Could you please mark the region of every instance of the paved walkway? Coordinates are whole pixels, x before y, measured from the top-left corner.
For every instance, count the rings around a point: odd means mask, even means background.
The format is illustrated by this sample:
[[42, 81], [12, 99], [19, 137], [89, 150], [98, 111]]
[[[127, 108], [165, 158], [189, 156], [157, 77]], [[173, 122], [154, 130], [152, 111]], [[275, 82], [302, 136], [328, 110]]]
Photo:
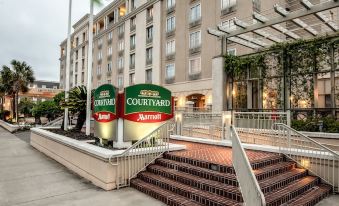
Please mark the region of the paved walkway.
[[29, 132], [15, 134], [19, 137], [9, 133], [0, 127], [0, 206], [7, 206], [17, 205], [30, 206], [63, 206], [67, 205], [78, 206], [107, 206], [111, 205], [126, 206], [162, 206], [163, 204], [152, 198], [131, 188], [123, 189], [116, 191], [112, 191], [106, 192], [101, 189], [94, 186], [89, 182], [72, 173], [60, 164], [44, 155], [33, 148], [28, 144], [29, 138]]

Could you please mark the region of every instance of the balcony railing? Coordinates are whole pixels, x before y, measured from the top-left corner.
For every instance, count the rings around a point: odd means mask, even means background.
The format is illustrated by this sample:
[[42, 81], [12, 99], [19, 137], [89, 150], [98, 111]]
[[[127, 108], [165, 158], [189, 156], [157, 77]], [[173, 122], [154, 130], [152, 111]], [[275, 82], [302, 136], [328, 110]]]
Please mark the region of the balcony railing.
[[146, 38], [146, 44], [151, 44], [153, 42], [153, 38], [152, 37], [150, 38]]
[[107, 76], [111, 76], [112, 75], [112, 71], [107, 71]]
[[201, 72], [196, 72], [192, 73], [189, 73], [189, 79], [192, 80], [196, 80], [200, 79], [201, 75]]
[[225, 15], [229, 14], [235, 11], [236, 11], [236, 3], [234, 3], [234, 4], [229, 6], [225, 8], [222, 8], [221, 13], [222, 16]]
[[201, 18], [193, 20], [191, 20], [189, 24], [189, 26], [190, 28], [195, 27], [201, 25]]
[[119, 67], [117, 71], [119, 72], [117, 73], [123, 73], [124, 67]]
[[107, 56], [107, 60], [110, 61], [112, 60], [112, 54], [111, 54]]
[[130, 50], [135, 50], [136, 45], [134, 44], [132, 45], [130, 45]]
[[132, 32], [136, 30], [136, 25], [134, 24], [133, 23], [130, 27], [130, 32]]
[[134, 70], [135, 68], [135, 64], [130, 64], [129, 68], [130, 70]]
[[124, 54], [124, 50], [120, 50], [119, 52], [118, 50], [118, 56], [123, 56]]
[[118, 38], [121, 39], [124, 37], [124, 32], [120, 32], [118, 35]]
[[111, 44], [112, 42], [112, 38], [109, 38], [107, 41], [108, 44]]
[[153, 59], [151, 58], [146, 58], [146, 64], [147, 66], [152, 64], [153, 63]]
[[165, 82], [166, 84], [170, 84], [174, 83], [175, 79], [174, 75], [173, 77], [167, 77], [165, 78]]
[[173, 36], [175, 33], [175, 29], [171, 29], [173, 30], [166, 31], [166, 36], [169, 37]]
[[170, 6], [172, 7], [167, 8], [167, 14], [169, 14], [175, 11], [175, 5]]
[[201, 45], [199, 45], [201, 44], [197, 45], [189, 49], [189, 53], [192, 54], [193, 54], [197, 53], [201, 51]]
[[175, 53], [171, 53], [166, 55], [166, 59], [167, 61], [175, 59]]
[[101, 76], [101, 74], [97, 74], [97, 79], [101, 79], [102, 74]]
[[153, 22], [153, 16], [147, 16], [146, 18], [146, 22], [147, 24]]

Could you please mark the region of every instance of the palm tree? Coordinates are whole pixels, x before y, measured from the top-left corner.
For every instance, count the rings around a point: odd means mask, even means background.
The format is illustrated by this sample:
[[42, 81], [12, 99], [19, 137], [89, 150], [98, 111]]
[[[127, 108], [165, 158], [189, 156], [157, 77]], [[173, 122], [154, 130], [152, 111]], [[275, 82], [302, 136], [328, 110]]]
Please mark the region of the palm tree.
[[34, 82], [35, 78], [34, 77], [34, 73], [31, 67], [25, 62], [21, 62], [16, 60], [12, 60], [11, 63], [12, 69], [7, 66], [3, 65], [1, 73], [2, 79], [6, 79], [4, 86], [3, 84], [4, 89], [8, 95], [14, 98], [14, 103], [15, 119], [17, 123], [18, 117], [18, 103], [19, 93], [25, 93], [29, 91], [28, 85]]

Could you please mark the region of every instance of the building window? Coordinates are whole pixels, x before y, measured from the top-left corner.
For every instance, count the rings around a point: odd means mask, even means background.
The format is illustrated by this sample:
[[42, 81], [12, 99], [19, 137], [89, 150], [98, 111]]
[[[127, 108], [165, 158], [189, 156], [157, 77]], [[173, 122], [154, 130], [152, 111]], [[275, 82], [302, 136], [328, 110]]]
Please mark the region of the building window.
[[119, 57], [118, 60], [118, 68], [120, 69], [124, 67], [124, 58], [123, 57]]
[[132, 10], [136, 8], [135, 0], [131, 0], [131, 8]]
[[124, 25], [122, 25], [118, 27], [118, 35], [120, 35], [124, 34]]
[[201, 19], [201, 4], [198, 4], [196, 5], [192, 7], [191, 6], [190, 13], [190, 21], [193, 22]]
[[174, 54], [175, 52], [175, 40], [171, 40], [167, 42], [166, 47], [166, 55]]
[[147, 9], [147, 18], [153, 18], [153, 15], [154, 11], [153, 7], [151, 7]]
[[97, 75], [101, 75], [101, 65], [98, 65], [97, 68]]
[[136, 17], [135, 16], [130, 19], [131, 28], [132, 28], [136, 26]]
[[147, 65], [152, 63], [153, 49], [152, 47], [148, 48], [146, 50], [146, 63]]
[[236, 4], [236, 0], [221, 0], [221, 8], [224, 9], [234, 6]]
[[167, 0], [167, 7], [168, 9], [174, 7], [175, 5], [175, 0]]
[[153, 26], [149, 26], [151, 27], [147, 27], [146, 30], [146, 35], [147, 39], [153, 39]]
[[169, 32], [175, 30], [175, 16], [172, 16], [167, 18], [166, 31]]
[[224, 26], [229, 30], [235, 30], [236, 28], [236, 26], [234, 22], [236, 19], [236, 17], [232, 18], [222, 22], [222, 26]]
[[74, 58], [78, 59], [79, 55], [78, 56], [79, 53], [77, 49], [76, 51], [76, 57]]
[[170, 64], [166, 65], [166, 79], [173, 79], [175, 76], [175, 64]]
[[85, 58], [85, 46], [83, 46], [82, 49], [82, 57]]
[[332, 102], [331, 95], [329, 94], [325, 94], [325, 108], [331, 108], [332, 106]]
[[107, 69], [108, 73], [112, 72], [112, 62], [109, 62], [108, 65]]
[[145, 76], [145, 82], [148, 83], [152, 83], [152, 69], [148, 69], [147, 71], [146, 69]]
[[86, 32], [83, 32], [82, 37], [82, 41], [85, 42], [86, 40]]
[[135, 48], [136, 42], [136, 35], [132, 35], [131, 37], [130, 35], [130, 46], [132, 49]]
[[231, 55], [236, 56], [236, 48], [231, 48], [233, 49], [228, 49], [227, 52], [228, 55]]
[[110, 47], [112, 46], [108, 47], [108, 54], [109, 56], [112, 55], [112, 47]]
[[108, 37], [109, 40], [112, 40], [113, 36], [113, 32], [109, 32]]
[[190, 48], [196, 48], [201, 46], [201, 32], [199, 31], [197, 31], [190, 34]]
[[84, 72], [82, 72], [81, 77], [81, 82], [84, 83], [84, 80], [85, 76]]
[[101, 49], [98, 53], [98, 60], [101, 60], [102, 58], [102, 53]]
[[201, 71], [201, 61], [200, 57], [198, 58], [190, 59], [189, 62], [189, 74], [199, 74]]
[[130, 57], [130, 64], [131, 66], [135, 66], [135, 54], [131, 54]]
[[78, 76], [79, 75], [75, 75], [75, 85], [77, 85], [78, 79], [77, 80]]
[[135, 73], [131, 73], [130, 75], [129, 73], [129, 83], [130, 85], [134, 85], [135, 83]]
[[120, 75], [118, 77], [118, 88], [123, 88], [124, 84], [123, 86], [123, 77], [124, 76]]

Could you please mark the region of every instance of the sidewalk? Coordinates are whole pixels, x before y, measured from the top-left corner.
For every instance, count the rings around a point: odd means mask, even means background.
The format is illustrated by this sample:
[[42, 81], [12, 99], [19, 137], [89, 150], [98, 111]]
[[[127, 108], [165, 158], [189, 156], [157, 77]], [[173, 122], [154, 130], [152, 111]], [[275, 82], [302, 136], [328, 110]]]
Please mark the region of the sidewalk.
[[131, 188], [122, 189], [118, 191], [112, 191], [106, 192], [101, 189], [94, 186], [91, 183], [72, 173], [60, 164], [37, 151], [27, 143], [29, 132], [18, 134], [18, 137], [6, 131], [0, 127], [0, 206], [22, 205], [27, 206], [45, 205], [52, 206], [62, 205], [101, 206], [117, 205], [122, 206], [160, 206], [164, 204]]

